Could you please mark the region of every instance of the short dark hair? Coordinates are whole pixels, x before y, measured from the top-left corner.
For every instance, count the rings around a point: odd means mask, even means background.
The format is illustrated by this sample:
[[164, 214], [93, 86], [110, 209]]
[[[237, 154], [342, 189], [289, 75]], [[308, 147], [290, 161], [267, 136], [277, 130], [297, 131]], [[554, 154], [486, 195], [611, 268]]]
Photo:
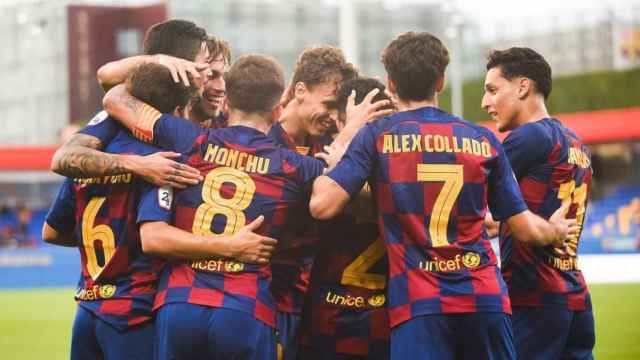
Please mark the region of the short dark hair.
[[340, 81], [345, 81], [353, 78], [357, 76], [357, 70], [354, 65], [346, 61], [345, 57], [341, 49], [330, 45], [321, 45], [306, 48], [298, 58], [296, 62], [292, 79], [292, 85], [290, 91], [294, 91], [296, 83], [301, 82], [310, 88], [319, 84], [321, 84], [336, 78]]
[[543, 56], [530, 48], [524, 47], [512, 47], [505, 50], [495, 50], [491, 51], [487, 58], [487, 64], [486, 69], [489, 70], [496, 67], [500, 69], [503, 77], [509, 80], [519, 76], [525, 77], [531, 80], [535, 83], [534, 89], [546, 99], [547, 99], [552, 89], [552, 71], [550, 66]]
[[172, 113], [178, 107], [184, 108], [187, 104], [191, 97], [197, 96], [195, 87], [187, 87], [181, 82], [175, 82], [169, 70], [165, 67], [161, 65], [153, 63], [148, 63], [139, 66], [130, 74], [125, 83], [126, 87], [130, 94], [142, 101], [152, 106], [162, 113]]
[[[345, 114], [348, 98], [352, 91], [356, 91], [355, 105], [356, 105], [362, 102], [367, 94], [372, 90], [376, 88], [380, 91], [374, 96], [373, 101], [376, 102], [380, 100], [391, 100], [389, 96], [385, 92], [385, 86], [379, 81], [373, 78], [365, 77], [357, 77], [343, 83], [337, 95], [337, 109], [340, 114]], [[391, 109], [394, 105], [389, 105], [387, 108]]]
[[236, 109], [246, 112], [271, 112], [279, 102], [285, 87], [284, 82], [284, 74], [281, 66], [275, 59], [269, 56], [260, 54], [248, 54], [240, 57], [235, 61], [229, 70], [224, 76], [226, 84], [227, 100], [230, 107]]
[[386, 48], [382, 51], [381, 60], [389, 77], [393, 81], [399, 98], [403, 100], [411, 100], [418, 101], [432, 99], [435, 95], [437, 80], [445, 74], [446, 67], [449, 63], [449, 54], [447, 49], [437, 37], [425, 32], [405, 32], [389, 43]]
[[186, 20], [173, 19], [155, 24], [147, 30], [143, 43], [143, 48], [144, 54], [150, 55], [159, 54], [165, 54], [192, 61], [194, 60], [201, 48], [202, 42], [207, 40], [207, 35], [205, 30], [194, 23]]

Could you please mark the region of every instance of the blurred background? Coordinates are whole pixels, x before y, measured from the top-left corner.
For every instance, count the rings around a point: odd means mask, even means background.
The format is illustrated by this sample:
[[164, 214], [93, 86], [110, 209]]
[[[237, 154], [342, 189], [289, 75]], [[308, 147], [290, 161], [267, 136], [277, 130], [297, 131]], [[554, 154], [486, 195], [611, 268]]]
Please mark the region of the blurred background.
[[[0, 137], [0, 349], [13, 349], [12, 358], [29, 358], [42, 348], [49, 358], [66, 358], [73, 309], [72, 295], [79, 268], [77, 249], [58, 249], [41, 243], [40, 231], [45, 215], [62, 179], [49, 171], [49, 164], [56, 147], [100, 110], [103, 92], [96, 79], [96, 70], [106, 62], [141, 53], [144, 33], [150, 25], [171, 18], [190, 19], [231, 44], [233, 57], [252, 51], [274, 55], [284, 66], [289, 77], [298, 54], [307, 46], [315, 44], [339, 45], [364, 74], [384, 78], [384, 71], [378, 59], [381, 49], [401, 31], [428, 31], [440, 37], [450, 50], [452, 60], [448, 70], [448, 87], [440, 98], [442, 108], [495, 129], [488, 116], [480, 107], [486, 58], [489, 49], [528, 45], [544, 55], [553, 69], [553, 90], [548, 101], [549, 111], [584, 138], [593, 152], [594, 184], [580, 246], [582, 268], [593, 290], [599, 334], [597, 356], [612, 359], [640, 359], [640, 331], [631, 325], [640, 322], [640, 307], [635, 301], [640, 289], [640, 231], [640, 1], [553, 0], [523, 1], [489, 0], [481, 1], [271, 0], [75, 1], [53, 0], [0, 0], [0, 111], [2, 115]], [[34, 346], [29, 332], [58, 323], [60, 328]], [[16, 326], [26, 327], [26, 333], [13, 334]]]

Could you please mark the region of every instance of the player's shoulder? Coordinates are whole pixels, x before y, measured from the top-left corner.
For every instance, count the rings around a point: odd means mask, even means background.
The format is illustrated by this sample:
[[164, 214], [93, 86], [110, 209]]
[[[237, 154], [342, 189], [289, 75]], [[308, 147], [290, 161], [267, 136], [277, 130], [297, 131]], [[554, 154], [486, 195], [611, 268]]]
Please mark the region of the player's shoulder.
[[120, 128], [111, 142], [105, 147], [105, 151], [111, 153], [125, 153], [141, 155], [147, 155], [159, 151], [158, 148], [150, 144], [145, 143], [137, 139], [127, 130], [123, 128]]
[[555, 118], [551, 118], [549, 119], [545, 119], [549, 122], [550, 126], [553, 126], [559, 132], [575, 141], [579, 143], [582, 143], [582, 138], [576, 133], [571, 129], [567, 127], [559, 120]]
[[530, 143], [547, 144], [553, 143], [557, 133], [557, 125], [550, 119], [546, 118], [540, 120], [526, 123], [512, 130], [504, 141], [514, 141]]

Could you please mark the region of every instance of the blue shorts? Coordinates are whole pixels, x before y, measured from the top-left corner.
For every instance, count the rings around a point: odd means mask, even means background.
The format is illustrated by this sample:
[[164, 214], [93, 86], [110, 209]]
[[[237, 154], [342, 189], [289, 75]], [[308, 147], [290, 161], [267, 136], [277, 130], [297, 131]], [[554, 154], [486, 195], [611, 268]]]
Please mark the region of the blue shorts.
[[113, 360], [124, 359], [147, 360], [153, 358], [154, 329], [154, 323], [150, 321], [130, 328], [125, 331], [120, 331], [111, 325], [98, 318], [94, 314], [78, 305], [72, 331], [71, 360], [87, 360], [96, 359]]
[[298, 333], [301, 321], [301, 316], [296, 314], [282, 312], [278, 311], [276, 315], [277, 317], [277, 348], [278, 360], [294, 360], [297, 358], [298, 350]]
[[579, 311], [573, 311], [561, 308], [548, 306], [544, 307], [535, 307], [513, 306], [513, 320], [514, 342], [519, 359], [526, 360], [549, 359], [593, 359], [592, 351], [595, 344], [594, 318], [591, 310]]
[[202, 359], [215, 360], [219, 359], [256, 360], [276, 360], [276, 342], [274, 329], [244, 312], [223, 308], [216, 308], [185, 303], [170, 303], [162, 306], [158, 311], [156, 317], [156, 338], [155, 359], [162, 360], [175, 360]]
[[391, 329], [391, 359], [434, 359], [443, 360], [478, 359], [489, 360], [516, 359], [510, 315], [502, 313], [470, 313], [468, 314], [440, 314], [420, 316], [407, 321]]

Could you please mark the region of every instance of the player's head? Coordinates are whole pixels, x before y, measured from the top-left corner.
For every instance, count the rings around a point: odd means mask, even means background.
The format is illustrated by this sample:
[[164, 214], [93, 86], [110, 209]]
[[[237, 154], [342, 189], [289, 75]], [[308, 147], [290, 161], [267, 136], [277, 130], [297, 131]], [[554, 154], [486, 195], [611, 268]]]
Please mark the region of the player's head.
[[406, 32], [401, 34], [387, 45], [381, 55], [381, 60], [387, 73], [387, 82], [390, 92], [396, 95], [400, 101], [422, 101], [434, 99], [436, 93], [441, 91], [444, 86], [445, 71], [449, 61], [449, 54], [447, 49], [437, 37], [425, 32]]
[[164, 54], [173, 56], [196, 62], [205, 62], [209, 60], [209, 50], [206, 44], [207, 36], [206, 31], [191, 21], [173, 19], [155, 24], [147, 30], [143, 43], [143, 50], [146, 55]]
[[163, 113], [170, 113], [178, 116], [182, 116], [183, 111], [192, 97], [198, 96], [196, 86], [187, 87], [181, 82], [176, 83], [173, 79], [169, 70], [165, 67], [161, 65], [153, 63], [142, 64], [130, 74], [125, 83], [126, 87], [130, 94], [153, 107]]
[[231, 113], [236, 110], [249, 114], [259, 114], [271, 124], [279, 117], [281, 111], [280, 100], [284, 90], [284, 73], [279, 63], [272, 57], [260, 54], [248, 54], [240, 57], [235, 61], [224, 76], [226, 84], [227, 98], [226, 105]]
[[551, 68], [545, 59], [533, 49], [521, 47], [514, 47], [504, 50], [492, 50], [488, 57], [487, 70], [484, 87], [485, 91], [480, 105], [497, 121], [499, 131], [508, 131], [517, 126], [518, 116], [523, 108], [532, 101], [543, 104], [551, 92], [552, 82]]
[[[391, 100], [385, 91], [385, 86], [379, 81], [373, 78], [363, 77], [357, 77], [343, 83], [337, 95], [337, 102], [338, 120], [337, 124], [338, 130], [342, 130], [346, 122], [346, 110], [348, 99], [352, 91], [356, 91], [355, 106], [362, 102], [367, 94], [374, 89], [379, 89], [378, 93], [373, 99], [373, 103], [382, 100]], [[389, 104], [386, 108], [392, 109], [393, 105]]]
[[217, 117], [222, 109], [224, 99], [226, 91], [224, 75], [228, 70], [230, 62], [231, 52], [228, 42], [220, 38], [211, 35], [207, 37], [206, 43], [209, 55], [210, 75], [205, 79], [204, 86], [203, 97], [193, 105], [193, 114], [198, 118], [203, 119], [209, 119]]
[[325, 45], [311, 47], [304, 50], [297, 60], [288, 94], [290, 101], [294, 102], [297, 116], [301, 119], [303, 126], [308, 134], [315, 136], [323, 135], [335, 123], [337, 116], [335, 104], [337, 92], [342, 82], [353, 78], [357, 75], [357, 71], [353, 65], [347, 62], [342, 51], [334, 46]]

